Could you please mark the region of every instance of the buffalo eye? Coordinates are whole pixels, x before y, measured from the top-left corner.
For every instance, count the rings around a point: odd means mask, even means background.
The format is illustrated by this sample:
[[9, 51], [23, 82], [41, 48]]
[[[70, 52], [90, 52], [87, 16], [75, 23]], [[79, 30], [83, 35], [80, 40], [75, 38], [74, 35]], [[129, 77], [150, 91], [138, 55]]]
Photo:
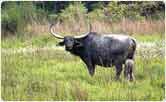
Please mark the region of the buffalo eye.
[[75, 46], [78, 47], [83, 47], [83, 44], [79, 41], [75, 40]]
[[64, 41], [60, 42], [56, 45], [63, 46], [64, 46]]

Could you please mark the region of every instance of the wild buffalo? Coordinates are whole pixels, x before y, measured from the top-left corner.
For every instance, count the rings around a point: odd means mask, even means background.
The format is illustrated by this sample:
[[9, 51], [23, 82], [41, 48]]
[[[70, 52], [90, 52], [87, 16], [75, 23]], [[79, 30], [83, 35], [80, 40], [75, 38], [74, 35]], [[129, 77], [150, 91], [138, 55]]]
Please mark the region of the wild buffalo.
[[116, 70], [116, 74], [115, 78], [118, 79], [119, 79], [122, 69], [123, 65], [123, 63], [126, 67], [124, 72], [125, 76], [129, 76], [129, 80], [133, 80], [132, 71], [133, 62], [131, 61], [134, 61], [134, 55], [136, 48], [136, 41], [132, 38], [123, 34], [124, 35], [116, 34], [108, 34], [110, 35], [99, 34], [96, 32], [91, 32], [91, 29], [88, 33], [78, 36], [66, 36], [64, 37], [54, 32], [52, 28], [53, 28], [53, 25], [50, 26], [50, 31], [55, 37], [59, 39], [63, 39], [64, 40], [57, 45], [64, 46], [65, 46], [65, 49], [71, 53], [75, 55], [80, 57], [86, 65], [88, 69], [90, 75], [93, 76], [95, 71], [95, 66], [98, 65], [105, 67], [110, 67], [115, 66]]

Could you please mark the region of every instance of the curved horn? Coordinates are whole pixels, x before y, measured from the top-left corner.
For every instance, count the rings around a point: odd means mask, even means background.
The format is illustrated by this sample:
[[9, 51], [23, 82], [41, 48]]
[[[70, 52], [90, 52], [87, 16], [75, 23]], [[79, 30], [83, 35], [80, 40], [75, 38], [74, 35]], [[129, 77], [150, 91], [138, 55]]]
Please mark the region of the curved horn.
[[77, 38], [82, 38], [86, 37], [89, 33], [90, 31], [91, 33], [92, 27], [91, 23], [90, 22], [88, 29], [89, 29], [87, 33], [77, 36], [74, 36], [74, 38], [79, 39]]
[[56, 38], [60, 39], [64, 39], [64, 37], [59, 35], [60, 34], [58, 34], [52, 31], [54, 30], [52, 29], [54, 25], [55, 24], [51, 24], [50, 27], [50, 33], [54, 35]]

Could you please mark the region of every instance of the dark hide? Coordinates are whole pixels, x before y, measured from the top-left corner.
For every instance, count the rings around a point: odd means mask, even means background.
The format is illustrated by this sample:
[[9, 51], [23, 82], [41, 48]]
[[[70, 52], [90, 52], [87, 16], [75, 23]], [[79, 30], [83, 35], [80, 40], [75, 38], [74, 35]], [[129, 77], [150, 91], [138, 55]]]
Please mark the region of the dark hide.
[[127, 36], [117, 35], [100, 35], [95, 32], [90, 32], [86, 37], [78, 39], [74, 39], [73, 37], [68, 36], [64, 37], [64, 41], [59, 44], [61, 45], [65, 45], [65, 49], [75, 55], [79, 56], [85, 63], [91, 76], [93, 76], [95, 71], [95, 65], [99, 65], [101, 66], [108, 67], [115, 66], [116, 70], [116, 79], [119, 79], [119, 77], [121, 73], [123, 64], [125, 64], [125, 61], [128, 59], [133, 59], [136, 47], [136, 43], [134, 39]]

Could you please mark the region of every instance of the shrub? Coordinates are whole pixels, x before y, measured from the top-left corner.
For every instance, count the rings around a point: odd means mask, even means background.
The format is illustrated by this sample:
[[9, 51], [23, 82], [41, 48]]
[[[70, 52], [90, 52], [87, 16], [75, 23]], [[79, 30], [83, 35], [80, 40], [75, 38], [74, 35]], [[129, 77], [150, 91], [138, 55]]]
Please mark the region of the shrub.
[[24, 30], [27, 25], [27, 24], [31, 24], [39, 20], [41, 20], [41, 17], [40, 17], [43, 13], [42, 14], [42, 10], [37, 10], [33, 4], [32, 2], [3, 2], [2, 7], [2, 35], [5, 36], [6, 34], [6, 32], [12, 33], [12, 34], [17, 32], [17, 34], [21, 34]]
[[80, 3], [82, 2], [75, 2], [72, 4], [68, 6], [70, 7], [65, 8], [67, 9], [62, 10], [58, 17], [60, 21], [61, 20], [65, 22], [66, 21], [73, 23], [75, 20], [77, 22], [84, 19], [85, 15], [87, 11], [87, 10], [84, 6], [84, 5]]
[[99, 20], [101, 21], [107, 18], [106, 17], [104, 14], [104, 10], [100, 9], [96, 9], [92, 12], [88, 13], [88, 18], [92, 21]]
[[[84, 32], [87, 31], [85, 26], [87, 21], [86, 17], [87, 10], [81, 2], [75, 2], [71, 4], [68, 7], [61, 11], [62, 12], [56, 15], [51, 15], [52, 18], [56, 18], [55, 19], [54, 21], [58, 22], [59, 20], [61, 25], [60, 28], [64, 28], [58, 32], [68, 33], [72, 33], [79, 34], [80, 32]], [[67, 31], [68, 32], [63, 32], [63, 31]]]

